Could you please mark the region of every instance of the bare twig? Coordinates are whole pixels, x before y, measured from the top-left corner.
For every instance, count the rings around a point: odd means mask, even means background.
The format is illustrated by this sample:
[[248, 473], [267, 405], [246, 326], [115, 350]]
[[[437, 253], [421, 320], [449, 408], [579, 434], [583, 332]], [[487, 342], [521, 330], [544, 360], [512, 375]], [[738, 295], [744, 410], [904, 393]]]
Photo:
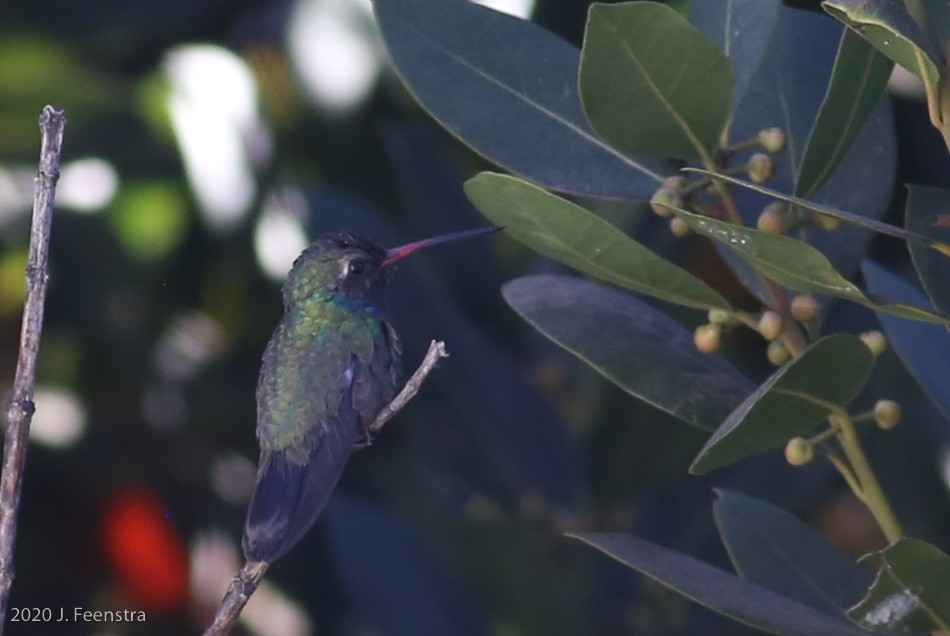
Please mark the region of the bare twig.
[[[257, 588], [260, 581], [270, 564], [266, 562], [248, 562], [232, 581], [208, 628], [204, 631], [204, 636], [222, 636], [229, 633], [248, 600]], [[423, 383], [440, 359], [448, 357], [444, 342], [433, 340], [421, 364], [392, 401], [383, 408], [369, 428], [372, 433], [378, 431], [410, 401], [419, 391]]]
[[235, 621], [253, 593], [257, 588], [261, 579], [269, 566], [267, 562], [248, 562], [231, 582], [224, 598], [216, 611], [212, 622], [204, 632], [204, 636], [222, 636], [229, 633]]
[[20, 347], [12, 394], [6, 409], [2, 472], [0, 479], [0, 635], [3, 631], [9, 594], [14, 575], [13, 563], [17, 521], [30, 424], [34, 408], [33, 400], [36, 378], [36, 366], [41, 336], [46, 290], [49, 277], [48, 268], [49, 242], [56, 182], [59, 176], [60, 157], [66, 119], [63, 112], [46, 105], [40, 116], [41, 148], [36, 179], [28, 260], [26, 271], [26, 296], [22, 321]]
[[440, 359], [448, 357], [444, 341], [433, 340], [421, 364], [406, 383], [403, 388], [391, 402], [381, 410], [370, 427], [370, 432], [377, 432], [417, 394], [422, 384]]

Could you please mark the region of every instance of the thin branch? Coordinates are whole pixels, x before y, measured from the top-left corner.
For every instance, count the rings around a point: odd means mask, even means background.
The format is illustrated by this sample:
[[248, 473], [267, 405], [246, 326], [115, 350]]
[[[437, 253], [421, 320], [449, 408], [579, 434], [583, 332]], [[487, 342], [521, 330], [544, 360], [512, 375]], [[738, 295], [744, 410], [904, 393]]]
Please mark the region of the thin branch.
[[2, 472], [0, 479], [0, 635], [3, 631], [10, 590], [14, 576], [13, 563], [17, 522], [30, 425], [34, 407], [33, 399], [36, 380], [36, 366], [41, 336], [45, 299], [49, 276], [48, 265], [49, 242], [56, 182], [59, 176], [60, 157], [66, 119], [63, 112], [46, 105], [39, 118], [41, 137], [41, 148], [35, 187], [28, 261], [26, 269], [26, 294], [22, 323], [19, 353], [12, 394], [6, 408]]
[[421, 364], [406, 383], [403, 388], [391, 402], [381, 410], [370, 427], [370, 432], [377, 432], [417, 394], [425, 380], [434, 368], [440, 359], [448, 357], [444, 341], [433, 340]]
[[[216, 611], [212, 622], [206, 630], [203, 636], [223, 636], [229, 633], [248, 600], [257, 588], [260, 581], [270, 564], [266, 562], [250, 562], [245, 564], [241, 571], [232, 581], [221, 603]], [[448, 357], [444, 342], [433, 340], [421, 364], [394, 399], [382, 409], [368, 429], [372, 432], [378, 431], [410, 401], [419, 391], [423, 383], [440, 359]]]
[[261, 579], [270, 565], [265, 562], [248, 562], [231, 582], [224, 598], [216, 611], [212, 622], [204, 632], [204, 636], [222, 636], [228, 634], [251, 596], [257, 588]]

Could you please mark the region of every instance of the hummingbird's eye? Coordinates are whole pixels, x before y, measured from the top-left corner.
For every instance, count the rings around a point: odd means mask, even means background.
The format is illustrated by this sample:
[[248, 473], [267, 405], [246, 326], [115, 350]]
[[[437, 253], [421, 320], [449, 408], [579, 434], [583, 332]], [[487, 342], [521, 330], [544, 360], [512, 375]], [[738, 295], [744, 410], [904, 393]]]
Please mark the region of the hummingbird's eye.
[[358, 275], [362, 274], [365, 270], [366, 266], [365, 261], [360, 259], [356, 259], [349, 262], [347, 268], [347, 273], [350, 275]]

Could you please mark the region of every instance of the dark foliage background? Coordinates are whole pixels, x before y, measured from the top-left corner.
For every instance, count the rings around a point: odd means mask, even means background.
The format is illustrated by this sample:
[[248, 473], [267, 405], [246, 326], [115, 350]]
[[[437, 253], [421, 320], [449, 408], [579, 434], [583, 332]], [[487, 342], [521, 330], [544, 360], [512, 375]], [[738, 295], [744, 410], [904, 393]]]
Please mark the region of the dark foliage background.
[[[147, 623], [16, 625], [10, 633], [190, 634], [203, 624], [232, 572], [256, 455], [253, 394], [261, 351], [280, 314], [279, 284], [261, 269], [259, 238], [267, 219], [299, 219], [308, 233], [345, 228], [388, 245], [485, 223], [461, 195], [462, 179], [485, 165], [421, 112], [387, 69], [359, 104], [332, 112], [308, 95], [296, 77], [284, 34], [302, 14], [290, 1], [13, 1], [6, 4], [0, 28], [0, 386], [10, 386], [16, 357], [31, 180], [38, 144], [36, 117], [47, 102], [65, 110], [68, 116], [60, 210], [54, 220], [51, 285], [39, 383], [37, 437], [28, 459], [11, 607], [99, 609], [143, 609]], [[398, 270], [390, 294], [392, 314], [405, 342], [407, 368], [418, 362], [430, 338], [446, 339], [451, 356], [372, 448], [355, 455], [324, 518], [295, 551], [271, 570], [249, 633], [398, 634], [681, 634], [736, 634], [740, 629], [562, 537], [566, 530], [625, 530], [718, 564], [727, 563], [711, 522], [712, 487], [727, 487], [773, 501], [810, 521], [854, 555], [882, 545], [873, 523], [828, 467], [793, 470], [770, 454], [700, 479], [685, 473], [704, 436], [624, 394], [535, 332], [506, 306], [497, 289], [514, 275], [561, 270], [503, 236], [419, 255]], [[243, 59], [258, 82], [261, 113], [273, 145], [246, 143], [253, 191], [226, 228], [210, 220], [188, 180], [167, 105], [176, 88], [169, 59], [194, 43], [212, 44]], [[869, 434], [868, 444], [911, 534], [948, 546], [947, 529], [933, 525], [947, 507], [946, 492], [932, 492], [934, 423], [943, 421], [891, 353], [875, 372], [876, 391], [918, 395], [904, 407], [909, 426], [898, 435]], [[901, 153], [900, 180], [945, 185], [948, 162], [919, 102], [894, 99]], [[628, 222], [642, 240], [700, 271], [716, 258], [700, 241], [677, 244], [644, 211], [601, 206], [599, 213]], [[586, 1], [539, 0], [533, 19], [577, 44], [581, 38]], [[755, 378], [767, 373], [759, 341], [741, 333], [729, 339], [728, 352]], [[828, 320], [857, 329], [876, 326], [871, 313], [844, 305]], [[906, 250], [896, 241], [879, 240], [872, 256], [898, 268], [906, 263]], [[77, 212], [82, 183], [105, 196]], [[92, 173], [78, 173], [72, 161], [99, 158]], [[681, 314], [690, 328], [703, 317]]]

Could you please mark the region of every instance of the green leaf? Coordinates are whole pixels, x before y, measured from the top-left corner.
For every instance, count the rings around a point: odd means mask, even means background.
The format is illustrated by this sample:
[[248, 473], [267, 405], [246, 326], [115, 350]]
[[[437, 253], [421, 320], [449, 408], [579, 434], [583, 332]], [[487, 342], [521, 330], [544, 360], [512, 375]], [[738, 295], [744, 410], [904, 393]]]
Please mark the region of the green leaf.
[[691, 473], [702, 474], [734, 462], [748, 455], [783, 446], [791, 438], [810, 433], [819, 422], [835, 411], [843, 408], [860, 393], [868, 379], [874, 363], [873, 355], [860, 339], [850, 334], [835, 334], [821, 339], [812, 345], [802, 354], [778, 370], [737, 408], [723, 423], [701, 450], [690, 468]]
[[885, 55], [922, 79], [929, 85], [936, 86], [939, 76], [939, 56], [931, 48], [928, 37], [907, 11], [903, 3], [890, 0], [827, 0], [821, 3], [825, 11], [858, 33]]
[[873, 218], [839, 209], [785, 193], [731, 176], [696, 168], [686, 167], [683, 171], [697, 173], [748, 189], [814, 212], [832, 217], [879, 233], [909, 241], [921, 243], [938, 252], [945, 255], [950, 255], [950, 243], [942, 242], [924, 234], [888, 224]]
[[829, 178], [841, 162], [879, 100], [889, 78], [893, 63], [851, 30], [844, 30], [841, 39], [828, 89], [810, 135], [799, 170], [794, 194], [807, 198], [813, 196]]
[[733, 110], [738, 106], [750, 85], [766, 54], [782, 5], [781, 0], [702, 0], [690, 4], [688, 15], [690, 22], [714, 41], [728, 58], [736, 76], [732, 101]]
[[[787, 150], [774, 156], [776, 168], [773, 184], [784, 192], [792, 190], [807, 140], [827, 90], [834, 58], [841, 40], [842, 26], [822, 14], [792, 9], [783, 4], [778, 11], [778, 17], [763, 60], [733, 118], [728, 129], [731, 141], [747, 140], [756, 136], [763, 128], [777, 126], [784, 130], [787, 138]], [[766, 305], [770, 302], [770, 294], [762, 278], [744, 261], [726, 248], [717, 245], [732, 270], [748, 289]], [[753, 192], [737, 191], [734, 195], [747, 225], [754, 226], [757, 217], [765, 202]], [[878, 161], [873, 160], [853, 179], [854, 191], [865, 195], [878, 190], [878, 196], [869, 198], [874, 202], [889, 198], [889, 191], [881, 194], [879, 188], [889, 180], [873, 178], [871, 188], [864, 182], [868, 169], [877, 167]], [[878, 157], [881, 149], [888, 147], [886, 134], [873, 140], [874, 153], [866, 152], [865, 157]], [[848, 256], [858, 242], [848, 242]], [[839, 199], [852, 200], [848, 194], [839, 193]], [[809, 42], [806, 48], [800, 44], [805, 41]], [[876, 209], [873, 205], [861, 208]]]
[[612, 147], [591, 129], [582, 111], [576, 83], [580, 57], [577, 48], [532, 22], [511, 17], [466, 0], [376, 0], [373, 7], [394, 68], [415, 98], [443, 127], [488, 160], [554, 190], [593, 196], [639, 198], [649, 197], [671, 168], [656, 159], [630, 156]]
[[675, 303], [701, 309], [718, 308], [729, 310], [729, 304], [720, 294], [691, 274], [660, 257], [613, 226], [581, 207], [515, 177], [493, 173], [483, 172], [465, 183], [465, 192], [474, 205], [495, 224], [505, 226], [507, 233], [536, 251], [598, 278]]
[[718, 500], [713, 503], [715, 519], [720, 535], [739, 576], [819, 610], [835, 614], [843, 613], [865, 595], [873, 579], [871, 572], [824, 538], [821, 534], [784, 510], [767, 502], [729, 491], [718, 491]]
[[851, 619], [868, 628], [876, 630], [929, 632], [940, 630], [950, 630], [950, 558], [936, 547], [920, 540], [905, 538], [883, 550], [864, 557], [867, 561], [879, 568], [877, 579], [866, 597], [848, 613]]
[[[889, 342], [915, 380], [934, 404], [950, 418], [950, 384], [946, 380], [950, 375], [950, 334], [944, 326], [911, 321], [880, 313], [878, 318], [883, 326]], [[862, 265], [862, 272], [869, 290], [911, 304], [926, 304], [928, 298], [916, 287], [868, 258]]]
[[[856, 216], [879, 223], [889, 210], [896, 173], [896, 138], [890, 99], [881, 99], [843, 160], [817, 194], [815, 200], [827, 205], [858, 212]], [[790, 232], [791, 236], [805, 241], [826, 255], [842, 276], [851, 279], [856, 275], [859, 263], [864, 258], [876, 234], [859, 224], [845, 222], [836, 230], [828, 231], [816, 226], [805, 226]], [[770, 182], [770, 187], [787, 192], [793, 190]], [[763, 202], [754, 208], [760, 210]], [[808, 214], [805, 210], [799, 209], [802, 214]]]
[[[905, 223], [908, 230], [921, 234], [944, 245], [950, 243], [950, 190], [940, 188], [916, 185], [908, 185], [908, 197], [906, 205]], [[950, 261], [944, 253], [938, 254], [918, 243], [910, 242], [909, 247], [913, 262], [924, 288], [937, 310], [945, 314], [950, 313]]]
[[590, 7], [581, 58], [580, 73], [580, 92], [584, 110], [594, 129], [613, 145], [631, 152], [666, 157], [712, 159], [728, 117], [734, 77], [728, 60], [715, 44], [672, 8], [654, 2], [629, 2], [609, 5], [596, 3]]
[[577, 278], [556, 276], [531, 276], [510, 281], [502, 289], [503, 297], [521, 316], [546, 336], [583, 360], [625, 391], [690, 424], [712, 431], [756, 387], [722, 357], [699, 353], [694, 344], [692, 334], [666, 315], [630, 294]]
[[630, 568], [638, 571], [694, 601], [740, 622], [772, 634], [787, 636], [867, 636], [866, 632], [847, 622], [842, 616], [824, 613], [688, 556], [662, 547], [631, 535], [616, 533], [586, 533], [567, 536], [581, 540]]
[[695, 232], [718, 241], [747, 261], [750, 265], [763, 275], [780, 284], [796, 291], [832, 295], [892, 314], [928, 322], [950, 323], [949, 319], [922, 308], [869, 296], [837, 272], [827, 258], [819, 251], [805, 242], [781, 235], [767, 233], [678, 209], [671, 208]]

